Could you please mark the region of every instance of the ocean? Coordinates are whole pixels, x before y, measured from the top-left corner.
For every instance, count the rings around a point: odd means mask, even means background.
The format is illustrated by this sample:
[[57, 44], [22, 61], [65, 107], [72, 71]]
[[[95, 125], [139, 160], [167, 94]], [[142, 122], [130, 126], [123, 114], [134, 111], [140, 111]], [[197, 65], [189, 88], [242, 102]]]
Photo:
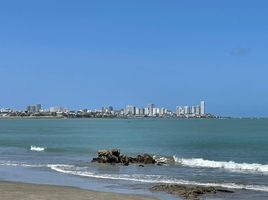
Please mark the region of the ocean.
[[[268, 199], [268, 119], [0, 119], [0, 180], [47, 184], [75, 186], [88, 189], [126, 193], [154, 195], [163, 199], [176, 199], [170, 195], [150, 193], [149, 188], [153, 185], [160, 183], [172, 183], [208, 186], [219, 186], [234, 190], [235, 194], [209, 196], [205, 199]], [[122, 153], [129, 155], [148, 153], [154, 155], [156, 159], [167, 162], [165, 166], [148, 165], [141, 167], [134, 165], [127, 166], [100, 164], [90, 162], [92, 158], [97, 156], [97, 151], [101, 149], [120, 149]]]

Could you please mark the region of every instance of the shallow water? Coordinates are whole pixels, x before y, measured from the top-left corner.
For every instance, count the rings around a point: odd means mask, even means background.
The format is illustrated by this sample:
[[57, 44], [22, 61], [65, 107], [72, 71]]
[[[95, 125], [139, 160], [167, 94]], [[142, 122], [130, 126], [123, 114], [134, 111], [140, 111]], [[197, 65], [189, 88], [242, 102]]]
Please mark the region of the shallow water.
[[[211, 199], [246, 199], [268, 199], [268, 119], [229, 119], [225, 120], [215, 119], [140, 119], [124, 120], [114, 119], [110, 120], [98, 119], [36, 120], [26, 120], [0, 120], [0, 179], [39, 183], [69, 185], [98, 190], [151, 194], [147, 189], [152, 185], [158, 183], [176, 183], [202, 185], [222, 186], [231, 189], [235, 189], [236, 193], [232, 195], [206, 198]], [[96, 154], [98, 149], [120, 148], [121, 152], [133, 155], [146, 152], [156, 156], [160, 159], [168, 159], [169, 164], [165, 166], [156, 166], [148, 165], [143, 168], [133, 165], [128, 167], [103, 165], [89, 162]]]

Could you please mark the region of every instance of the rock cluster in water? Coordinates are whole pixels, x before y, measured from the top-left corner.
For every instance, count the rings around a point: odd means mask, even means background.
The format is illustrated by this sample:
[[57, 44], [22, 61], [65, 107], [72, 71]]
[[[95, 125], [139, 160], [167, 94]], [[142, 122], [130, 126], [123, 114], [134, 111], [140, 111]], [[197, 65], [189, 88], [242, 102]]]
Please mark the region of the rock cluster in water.
[[171, 184], [164, 184], [162, 185], [156, 185], [151, 188], [151, 191], [162, 192], [166, 192], [170, 194], [178, 196], [188, 200], [199, 200], [199, 199], [202, 195], [209, 194], [216, 194], [217, 192], [232, 193], [234, 192], [232, 191], [221, 188], [211, 187], [185, 185]]
[[155, 164], [156, 162], [154, 158], [148, 154], [140, 155], [139, 155], [135, 157], [130, 157], [120, 153], [120, 150], [116, 149], [112, 149], [114, 150], [102, 150], [98, 151], [98, 157], [92, 159], [92, 162], [105, 163], [115, 164], [120, 163], [118, 164], [128, 165], [131, 163], [141, 164], [139, 166], [143, 167], [143, 164]]

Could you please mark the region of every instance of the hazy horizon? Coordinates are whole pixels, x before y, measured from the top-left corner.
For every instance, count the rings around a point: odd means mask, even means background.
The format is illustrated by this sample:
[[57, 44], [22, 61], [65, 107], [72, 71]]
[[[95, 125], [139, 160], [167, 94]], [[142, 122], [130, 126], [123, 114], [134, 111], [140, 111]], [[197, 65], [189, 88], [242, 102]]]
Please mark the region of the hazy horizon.
[[231, 116], [250, 116], [261, 117], [268, 116], [268, 81], [267, 77], [268, 24], [267, 2], [262, 0], [257, 3], [252, 1], [228, 1], [216, 2], [211, 0], [199, 1], [137, 1], [133, 2], [119, 1], [90, 2], [86, 1], [53, 1], [49, 0], [44, 2], [31, 0], [22, 1], [13, 0], [6, 2], [2, 2], [0, 9], [0, 76], [0, 108], [5, 107], [20, 109], [25, 109], [27, 105], [41, 103], [44, 107], [57, 106], [62, 106], [74, 109], [88, 108], [92, 109], [111, 105], [118, 109], [128, 104], [144, 107], [150, 102], [174, 110], [177, 105], [196, 105], [202, 100], [206, 101], [207, 111], [216, 115]]

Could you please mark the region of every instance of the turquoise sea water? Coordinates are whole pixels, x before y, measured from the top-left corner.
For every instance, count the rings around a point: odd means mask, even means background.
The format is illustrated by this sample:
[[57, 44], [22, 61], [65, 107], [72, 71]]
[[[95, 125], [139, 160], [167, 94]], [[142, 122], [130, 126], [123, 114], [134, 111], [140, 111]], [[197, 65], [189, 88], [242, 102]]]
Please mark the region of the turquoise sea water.
[[[143, 192], [153, 184], [160, 183], [176, 183], [221, 186], [237, 190], [236, 194], [226, 197], [226, 199], [253, 199], [268, 199], [268, 119], [150, 119], [111, 119], [107, 120], [101, 119], [28, 120], [8, 120], [2, 119], [0, 123], [0, 179], [42, 183], [70, 185], [101, 190], [138, 193]], [[99, 149], [109, 149], [112, 148], [120, 148], [121, 152], [131, 155], [142, 153], [149, 153], [169, 163], [164, 166], [146, 166], [142, 168], [135, 166], [108, 166], [89, 162]]]

